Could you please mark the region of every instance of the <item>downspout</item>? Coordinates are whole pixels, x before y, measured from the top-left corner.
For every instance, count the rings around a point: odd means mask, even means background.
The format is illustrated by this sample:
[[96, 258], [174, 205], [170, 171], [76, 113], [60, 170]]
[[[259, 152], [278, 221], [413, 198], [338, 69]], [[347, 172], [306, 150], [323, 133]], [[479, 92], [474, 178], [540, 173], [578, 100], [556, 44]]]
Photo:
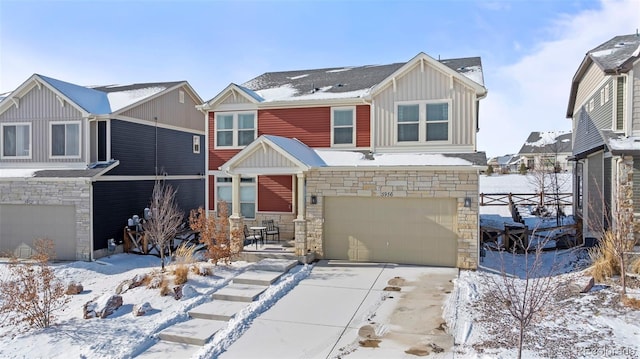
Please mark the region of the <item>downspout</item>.
[[204, 114], [205, 120], [205, 137], [204, 146], [200, 146], [202, 150], [204, 147], [205, 155], [204, 171], [205, 181], [205, 213], [208, 218], [209, 206], [210, 191], [209, 176], [208, 172], [209, 170], [209, 120], [208, 118], [209, 112], [201, 109]]

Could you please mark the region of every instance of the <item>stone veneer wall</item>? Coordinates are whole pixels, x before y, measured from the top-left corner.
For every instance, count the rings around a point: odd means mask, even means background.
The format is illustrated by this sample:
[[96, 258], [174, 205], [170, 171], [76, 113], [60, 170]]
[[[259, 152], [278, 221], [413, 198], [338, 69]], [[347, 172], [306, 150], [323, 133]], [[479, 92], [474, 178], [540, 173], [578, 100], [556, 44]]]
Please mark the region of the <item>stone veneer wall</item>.
[[91, 260], [91, 206], [90, 202], [91, 192], [91, 182], [85, 179], [69, 179], [59, 180], [31, 178], [7, 181], [0, 181], [0, 204], [56, 205], [75, 205], [76, 215], [76, 255], [76, 260]]
[[274, 220], [274, 223], [279, 227], [280, 235], [280, 241], [286, 241], [294, 239], [294, 222], [295, 216], [291, 213], [276, 213], [258, 212], [255, 219], [244, 218], [244, 222], [248, 227], [261, 225], [262, 221], [270, 219]]
[[[457, 217], [458, 249], [457, 268], [474, 269], [478, 267], [478, 205], [479, 177], [476, 171], [430, 170], [335, 170], [311, 170], [306, 176], [307, 194], [306, 212], [307, 216], [306, 247], [321, 256], [323, 255], [323, 196], [348, 196], [371, 197], [379, 196], [381, 192], [393, 192], [393, 197], [428, 198], [457, 198]], [[464, 207], [464, 197], [472, 198], [471, 207]], [[310, 199], [311, 195], [317, 195], [317, 204], [311, 206]]]

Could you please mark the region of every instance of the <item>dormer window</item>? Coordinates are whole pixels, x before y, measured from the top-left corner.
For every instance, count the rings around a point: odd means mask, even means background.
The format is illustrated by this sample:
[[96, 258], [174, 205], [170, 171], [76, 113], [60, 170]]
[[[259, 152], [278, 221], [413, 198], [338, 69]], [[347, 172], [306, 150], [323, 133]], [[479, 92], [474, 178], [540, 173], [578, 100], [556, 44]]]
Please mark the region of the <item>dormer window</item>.
[[234, 148], [243, 147], [251, 143], [256, 137], [256, 111], [252, 112], [242, 112], [234, 113], [230, 112], [218, 113], [216, 115], [216, 130], [215, 145], [217, 148], [224, 147]]

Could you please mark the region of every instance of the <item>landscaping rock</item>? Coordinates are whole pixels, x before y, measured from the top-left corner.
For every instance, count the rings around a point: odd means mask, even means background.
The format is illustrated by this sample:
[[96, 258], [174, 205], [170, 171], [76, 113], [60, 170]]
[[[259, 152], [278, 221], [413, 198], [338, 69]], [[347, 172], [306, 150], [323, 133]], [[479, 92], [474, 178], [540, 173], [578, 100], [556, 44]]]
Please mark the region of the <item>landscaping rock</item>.
[[184, 284], [186, 285], [183, 285], [181, 290], [182, 294], [182, 298], [180, 299], [187, 299], [192, 298], [198, 294], [194, 287], [188, 284]]
[[594, 284], [594, 278], [592, 277], [581, 277], [577, 279], [576, 280], [576, 281], [571, 283], [570, 286], [572, 288], [571, 292], [575, 294], [587, 293], [588, 292], [593, 288]]
[[132, 313], [135, 316], [142, 316], [153, 309], [151, 306], [148, 302], [145, 302], [141, 304], [136, 304], [133, 306]]
[[114, 313], [123, 303], [122, 297], [119, 295], [106, 294], [86, 303], [83, 307], [83, 317], [86, 319], [95, 318], [93, 317], [105, 318], [110, 315]]
[[83, 289], [83, 288], [82, 284], [74, 282], [70, 282], [72, 283], [69, 283], [65, 292], [65, 294], [70, 295], [76, 295], [82, 293]]
[[128, 290], [131, 286], [133, 282], [131, 279], [127, 279], [119, 284], [116, 288], [115, 290], [116, 294], [122, 294]]
[[183, 295], [182, 290], [182, 286], [177, 286], [173, 288], [174, 296], [174, 297], [176, 300], [180, 300], [181, 299]]

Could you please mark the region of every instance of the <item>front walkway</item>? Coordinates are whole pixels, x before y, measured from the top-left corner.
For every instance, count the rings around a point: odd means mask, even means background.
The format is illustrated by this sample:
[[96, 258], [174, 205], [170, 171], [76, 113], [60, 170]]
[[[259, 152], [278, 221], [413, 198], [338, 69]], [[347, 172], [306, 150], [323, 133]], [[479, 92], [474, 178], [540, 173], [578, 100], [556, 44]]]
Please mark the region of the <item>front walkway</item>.
[[249, 329], [221, 355], [221, 358], [326, 358], [342, 357], [349, 353], [349, 357], [415, 358], [415, 353], [431, 353], [432, 358], [440, 348], [445, 351], [436, 357], [452, 357], [453, 338], [443, 331], [442, 307], [453, 286], [452, 280], [457, 277], [458, 270], [454, 268], [440, 268], [385, 264], [374, 264], [328, 261], [320, 261], [313, 269], [308, 278], [303, 280], [271, 308], [253, 321]]

